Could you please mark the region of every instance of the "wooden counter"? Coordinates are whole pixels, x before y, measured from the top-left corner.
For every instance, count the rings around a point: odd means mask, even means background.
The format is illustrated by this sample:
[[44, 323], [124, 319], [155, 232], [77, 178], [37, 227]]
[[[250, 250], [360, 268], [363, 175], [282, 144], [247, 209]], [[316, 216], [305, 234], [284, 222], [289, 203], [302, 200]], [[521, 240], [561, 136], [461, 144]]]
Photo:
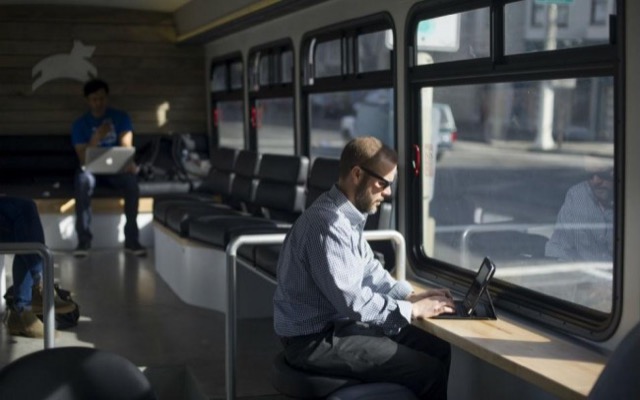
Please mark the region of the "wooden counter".
[[[414, 321], [415, 325], [449, 342], [453, 345], [491, 364], [540, 387], [545, 390], [563, 399], [585, 399], [602, 371], [607, 360], [606, 356], [574, 340], [539, 329], [528, 323], [522, 322], [504, 315], [498, 310], [498, 320], [462, 320], [434, 319]], [[418, 284], [411, 282], [418, 289]]]

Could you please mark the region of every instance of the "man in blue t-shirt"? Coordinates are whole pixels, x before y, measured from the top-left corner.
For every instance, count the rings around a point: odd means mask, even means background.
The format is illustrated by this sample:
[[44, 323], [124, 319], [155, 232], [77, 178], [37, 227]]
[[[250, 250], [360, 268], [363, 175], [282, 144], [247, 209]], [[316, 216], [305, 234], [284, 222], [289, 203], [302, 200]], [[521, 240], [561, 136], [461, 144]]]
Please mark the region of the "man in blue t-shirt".
[[133, 139], [133, 129], [130, 117], [127, 113], [108, 106], [108, 100], [109, 88], [106, 82], [95, 78], [84, 85], [84, 95], [87, 100], [89, 110], [74, 122], [72, 128], [72, 142], [82, 167], [76, 174], [75, 179], [76, 223], [76, 231], [78, 238], [78, 246], [74, 252], [74, 256], [83, 257], [87, 255], [91, 247], [92, 234], [90, 230], [91, 216], [91, 196], [97, 183], [122, 190], [125, 202], [124, 206], [126, 219], [124, 230], [125, 236], [125, 250], [139, 256], [146, 256], [146, 250], [140, 245], [138, 240], [139, 232], [137, 224], [137, 216], [139, 197], [139, 189], [137, 179], [137, 166], [132, 163], [123, 173], [114, 175], [95, 175], [84, 169], [86, 148], [91, 147], [112, 147], [117, 146], [132, 147]]

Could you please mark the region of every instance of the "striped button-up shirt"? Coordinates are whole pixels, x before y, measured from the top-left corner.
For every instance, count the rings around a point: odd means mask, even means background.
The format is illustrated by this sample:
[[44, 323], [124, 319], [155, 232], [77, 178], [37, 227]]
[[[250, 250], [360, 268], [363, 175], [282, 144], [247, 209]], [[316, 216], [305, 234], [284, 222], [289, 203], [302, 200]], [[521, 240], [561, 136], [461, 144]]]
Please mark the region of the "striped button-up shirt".
[[360, 321], [379, 326], [388, 334], [395, 334], [411, 320], [411, 303], [404, 299], [411, 293], [411, 287], [407, 282], [394, 280], [375, 258], [369, 245], [363, 237], [363, 231], [367, 215], [359, 211], [334, 184], [331, 190], [321, 195], [308, 210], [301, 215], [287, 235], [281, 251], [277, 270], [278, 284], [274, 298], [274, 328], [279, 336], [290, 337], [321, 332], [333, 321], [344, 319]]
[[599, 203], [587, 181], [575, 185], [568, 190], [565, 200], [558, 214], [555, 229], [545, 248], [545, 256], [553, 257], [563, 261], [613, 261], [613, 246], [614, 242], [613, 221], [614, 217], [613, 208], [604, 208]]

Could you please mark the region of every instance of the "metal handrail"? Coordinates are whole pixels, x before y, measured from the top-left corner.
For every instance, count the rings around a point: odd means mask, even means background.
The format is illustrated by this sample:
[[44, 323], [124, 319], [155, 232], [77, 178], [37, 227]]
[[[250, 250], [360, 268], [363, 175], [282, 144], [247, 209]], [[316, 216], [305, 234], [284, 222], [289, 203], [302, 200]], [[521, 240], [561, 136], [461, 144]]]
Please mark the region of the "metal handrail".
[[[259, 234], [241, 235], [232, 239], [226, 247], [227, 261], [227, 301], [226, 324], [226, 347], [225, 351], [226, 359], [226, 375], [225, 379], [226, 387], [226, 400], [235, 399], [235, 368], [237, 340], [236, 335], [236, 301], [237, 271], [237, 253], [240, 247], [247, 245], [281, 244], [286, 236], [285, 232], [277, 234]], [[364, 238], [369, 241], [392, 240], [395, 245], [395, 258], [396, 278], [401, 281], [406, 279], [406, 244], [404, 238], [400, 232], [393, 230], [380, 230], [363, 232]]]
[[45, 349], [53, 348], [55, 344], [54, 342], [55, 322], [54, 295], [54, 282], [53, 259], [52, 255], [48, 247], [41, 243], [33, 242], [28, 242], [24, 243], [0, 243], [0, 254], [12, 254], [16, 255], [29, 254], [39, 254], [43, 260], [43, 286], [44, 316], [43, 320], [44, 324], [44, 345]]

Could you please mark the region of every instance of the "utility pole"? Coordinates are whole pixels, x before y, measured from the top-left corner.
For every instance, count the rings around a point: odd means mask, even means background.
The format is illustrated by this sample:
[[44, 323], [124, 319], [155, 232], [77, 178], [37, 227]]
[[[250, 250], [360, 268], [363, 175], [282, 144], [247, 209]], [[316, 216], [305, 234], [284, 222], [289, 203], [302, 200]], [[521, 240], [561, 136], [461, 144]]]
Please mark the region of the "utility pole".
[[[555, 95], [552, 81], [547, 81], [540, 82], [539, 108], [536, 138], [533, 148], [541, 150], [549, 150], [555, 148], [555, 143], [553, 137], [553, 128], [554, 106]], [[557, 47], [557, 22], [558, 8], [557, 4], [547, 4], [547, 10], [545, 42], [544, 50], [555, 50]]]

